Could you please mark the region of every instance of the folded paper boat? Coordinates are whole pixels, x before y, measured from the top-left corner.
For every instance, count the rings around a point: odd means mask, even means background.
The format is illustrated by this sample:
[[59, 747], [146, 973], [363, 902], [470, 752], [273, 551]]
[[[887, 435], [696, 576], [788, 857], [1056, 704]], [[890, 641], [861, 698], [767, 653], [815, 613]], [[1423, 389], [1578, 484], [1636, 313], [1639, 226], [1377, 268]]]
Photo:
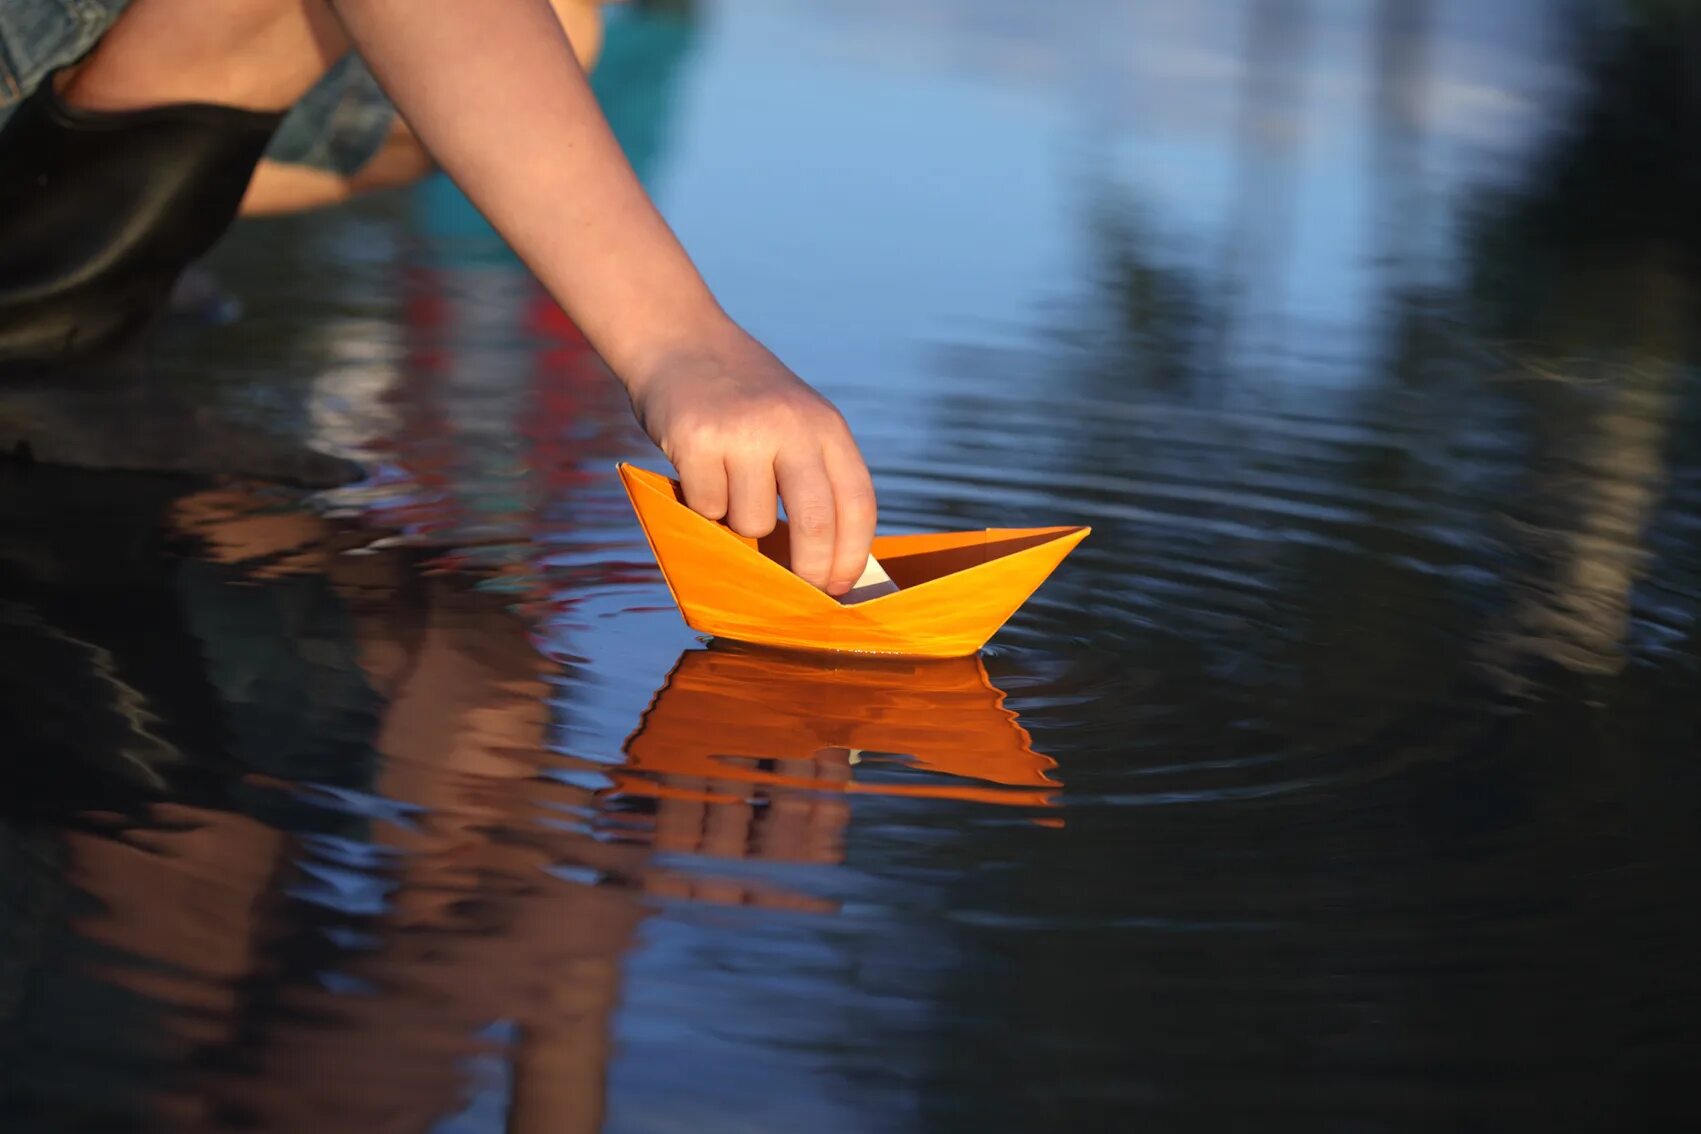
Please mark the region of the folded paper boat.
[[844, 605], [789, 571], [789, 539], [784, 524], [763, 540], [748, 539], [686, 507], [677, 481], [624, 463], [618, 471], [669, 588], [687, 624], [702, 633], [736, 640], [790, 648], [922, 657], [959, 657], [976, 653], [1090, 531], [1087, 527], [1008, 529], [876, 537], [872, 550], [900, 590], [860, 603]]

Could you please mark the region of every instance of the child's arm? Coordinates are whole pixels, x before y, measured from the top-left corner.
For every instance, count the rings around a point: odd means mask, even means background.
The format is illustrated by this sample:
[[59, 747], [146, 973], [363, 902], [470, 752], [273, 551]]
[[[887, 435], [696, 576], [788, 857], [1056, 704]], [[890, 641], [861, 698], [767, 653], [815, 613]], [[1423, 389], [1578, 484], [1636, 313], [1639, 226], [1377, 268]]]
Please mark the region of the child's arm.
[[850, 589], [866, 563], [875, 523], [875, 495], [864, 463], [839, 413], [727, 317], [642, 189], [602, 117], [563, 32], [545, 0], [334, 0], [336, 10], [367, 62], [425, 145], [575, 320], [629, 390], [639, 421], [677, 468], [691, 507], [748, 534], [765, 534], [774, 521], [776, 487], [791, 521], [794, 570], [835, 594]]

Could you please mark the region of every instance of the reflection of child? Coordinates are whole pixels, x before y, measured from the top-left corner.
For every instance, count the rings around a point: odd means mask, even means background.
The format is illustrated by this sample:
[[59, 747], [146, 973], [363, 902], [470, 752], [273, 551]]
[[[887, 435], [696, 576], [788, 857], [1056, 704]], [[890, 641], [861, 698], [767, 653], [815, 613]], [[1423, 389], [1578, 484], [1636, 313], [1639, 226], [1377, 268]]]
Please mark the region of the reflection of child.
[[[65, 359], [110, 345], [154, 313], [179, 271], [220, 236], [248, 192], [255, 210], [309, 202], [311, 185], [338, 187], [322, 199], [404, 176], [421, 151], [390, 143], [415, 136], [489, 218], [623, 381], [641, 424], [678, 468], [690, 506], [751, 536], [772, 530], [779, 495], [791, 519], [794, 570], [836, 594], [850, 589], [866, 561], [875, 521], [874, 490], [841, 415], [724, 314], [642, 189], [597, 109], [562, 24], [585, 28], [589, 0], [516, 0], [477, 5], [460, 0], [257, 0], [215, 7], [193, 0], [89, 0], [78, 8], [101, 17], [71, 21], [59, 0], [0, 1], [0, 207], [0, 359]], [[353, 48], [399, 108], [412, 133], [400, 132], [345, 56]], [[292, 187], [273, 163], [253, 178], [269, 144], [275, 156], [320, 168]], [[361, 181], [361, 162], [378, 163]]]

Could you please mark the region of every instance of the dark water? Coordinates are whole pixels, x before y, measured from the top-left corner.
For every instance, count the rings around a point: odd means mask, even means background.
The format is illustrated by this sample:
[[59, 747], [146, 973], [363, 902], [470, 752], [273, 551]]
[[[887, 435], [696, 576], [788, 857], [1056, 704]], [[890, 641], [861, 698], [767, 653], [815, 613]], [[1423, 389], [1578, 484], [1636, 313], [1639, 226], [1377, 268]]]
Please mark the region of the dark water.
[[[167, 333], [144, 380], [0, 391], [0, 423], [45, 455], [107, 466], [0, 468], [0, 1128], [10, 1131], [419, 1131], [1686, 1130], [1701, 1116], [1701, 904], [1701, 392], [1697, 379], [1701, 38], [1679, 4], [1589, 21], [1563, 3], [744, 1], [627, 17], [598, 81], [640, 167], [731, 308], [847, 410], [875, 467], [889, 530], [1090, 522], [1096, 533], [979, 659], [941, 666], [834, 665], [697, 642], [678, 621], [611, 473], [619, 458], [659, 465], [575, 333], [446, 188], [239, 232], [214, 266], [250, 309], [238, 324]], [[376, 469], [365, 483], [320, 495], [263, 483], [335, 475], [305, 442]]]

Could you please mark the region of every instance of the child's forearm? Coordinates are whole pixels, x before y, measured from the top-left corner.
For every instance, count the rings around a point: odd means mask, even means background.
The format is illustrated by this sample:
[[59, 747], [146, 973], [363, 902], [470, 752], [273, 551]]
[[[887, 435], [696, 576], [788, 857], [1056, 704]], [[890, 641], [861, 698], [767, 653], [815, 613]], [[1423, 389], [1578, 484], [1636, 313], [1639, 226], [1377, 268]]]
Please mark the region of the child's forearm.
[[640, 421], [678, 469], [688, 504], [750, 537], [765, 535], [775, 527], [776, 495], [783, 497], [790, 525], [792, 569], [835, 595], [849, 591], [866, 566], [877, 514], [869, 473], [844, 421], [837, 411], [726, 317], [636, 179], [598, 108], [561, 29], [545, 0], [336, 0], [336, 10], [363, 55], [425, 146], [524, 259], [626, 384]]
[[360, 51], [425, 145], [564, 307], [624, 381], [639, 381], [664, 357], [722, 332], [727, 322], [691, 262], [637, 181], [599, 110], [553, 11], [544, 0], [336, 0], [335, 7]]

